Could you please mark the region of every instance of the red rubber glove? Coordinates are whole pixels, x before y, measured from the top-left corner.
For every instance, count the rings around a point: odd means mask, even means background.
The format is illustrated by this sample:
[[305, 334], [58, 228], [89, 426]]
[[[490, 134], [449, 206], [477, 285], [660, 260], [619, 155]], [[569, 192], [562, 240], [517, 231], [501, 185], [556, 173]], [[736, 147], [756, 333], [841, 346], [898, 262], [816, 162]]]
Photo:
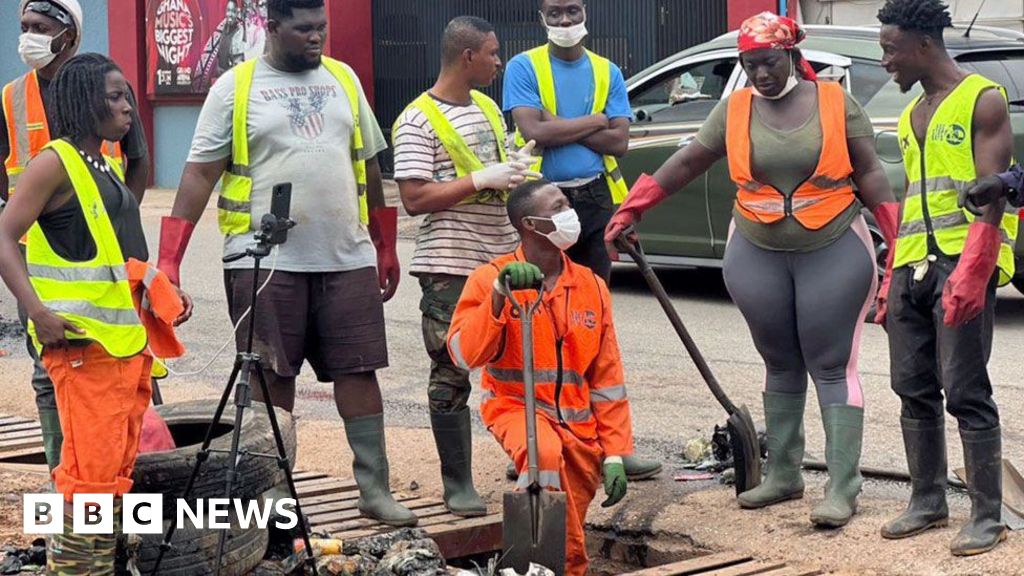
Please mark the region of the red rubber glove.
[[985, 304], [987, 288], [996, 267], [1002, 239], [1000, 229], [995, 225], [975, 220], [970, 226], [963, 252], [953, 272], [948, 279], [943, 289], [942, 305], [945, 311], [944, 322], [947, 326], [954, 327], [961, 326], [971, 321], [981, 313]]
[[397, 208], [384, 207], [371, 209], [369, 213], [369, 232], [377, 252], [378, 272], [383, 301], [386, 302], [393, 297], [397, 289], [401, 274], [399, 261], [396, 249], [397, 241]]
[[[642, 214], [668, 197], [668, 192], [651, 176], [645, 173], [640, 176], [630, 191], [627, 197], [615, 213], [606, 227], [605, 236], [606, 245], [612, 246], [623, 230], [634, 225], [640, 221]], [[614, 252], [610, 247], [609, 249], [610, 254]]]
[[182, 261], [191, 236], [195, 228], [195, 224], [183, 218], [168, 216], [162, 218], [158, 261], [157, 268], [165, 273], [176, 286], [180, 286], [180, 265]]
[[887, 314], [887, 302], [892, 272], [896, 241], [898, 236], [900, 203], [896, 202], [885, 202], [876, 206], [872, 213], [888, 247], [886, 269], [877, 294], [875, 322], [884, 327]]

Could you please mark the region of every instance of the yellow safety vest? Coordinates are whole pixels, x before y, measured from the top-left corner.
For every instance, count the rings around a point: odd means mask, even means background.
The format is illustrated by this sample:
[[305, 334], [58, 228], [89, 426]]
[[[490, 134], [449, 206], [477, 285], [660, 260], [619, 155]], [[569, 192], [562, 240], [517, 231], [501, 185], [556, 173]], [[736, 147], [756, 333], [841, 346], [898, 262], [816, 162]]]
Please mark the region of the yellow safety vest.
[[[526, 52], [532, 64], [537, 80], [543, 107], [552, 114], [557, 115], [557, 99], [549, 52], [549, 45], [546, 44]], [[595, 86], [592, 114], [602, 113], [606, 107], [611, 85], [611, 64], [609, 60], [587, 50], [586, 55], [590, 60], [594, 74]], [[605, 173], [614, 204], [622, 204], [628, 193], [628, 188], [621, 173], [616, 157], [609, 155], [603, 157]], [[516, 133], [516, 144], [521, 147], [526, 143], [518, 129]], [[542, 160], [534, 166], [533, 170], [541, 172]]]
[[[96, 184], [88, 167], [74, 146], [63, 140], [54, 140], [45, 146], [58, 154], [69, 177], [82, 210], [91, 236], [96, 246], [96, 256], [87, 262], [66, 261], [53, 250], [38, 222], [34, 223], [28, 233], [26, 260], [31, 284], [43, 304], [49, 309], [84, 330], [84, 334], [65, 333], [67, 339], [86, 339], [98, 342], [112, 357], [125, 358], [141, 353], [147, 344], [146, 332], [135, 309], [121, 249]], [[28, 329], [38, 353], [43, 352], [34, 325], [30, 320]], [[112, 164], [114, 171], [120, 171]]]
[[[966, 78], [939, 106], [929, 124], [925, 138], [925, 148], [921, 150], [911, 122], [911, 114], [921, 97], [907, 106], [900, 118], [898, 130], [909, 187], [902, 206], [902, 218], [893, 265], [895, 269], [925, 260], [936, 249], [946, 256], [957, 256], [963, 252], [970, 223], [974, 221], [974, 215], [958, 206], [958, 191], [972, 186], [977, 178], [972, 142], [973, 116], [977, 100], [985, 90], [996, 88], [1005, 96], [1005, 91], [999, 84], [975, 74]], [[1002, 242], [998, 259], [999, 285], [1006, 285], [1014, 276], [1014, 245], [1017, 236], [1019, 219], [1015, 211], [1005, 213], [1001, 220]], [[933, 238], [933, 247], [929, 242], [929, 237]]]
[[[253, 231], [251, 213], [251, 196], [253, 183], [249, 166], [249, 143], [247, 127], [248, 106], [257, 60], [252, 59], [234, 67], [235, 79], [235, 98], [233, 112], [232, 154], [231, 165], [223, 175], [221, 191], [218, 201], [218, 220], [221, 232], [226, 235], [240, 235]], [[354, 75], [339, 61], [322, 56], [322, 63], [343, 88], [348, 98], [353, 118], [352, 153], [352, 164], [357, 186], [360, 220], [364, 225], [368, 223], [367, 184], [366, 163], [359, 156], [364, 146], [360, 120], [360, 91]]]
[[[429, 93], [424, 92], [406, 108], [416, 108], [423, 113], [451, 158], [455, 168], [457, 177], [461, 178], [485, 167], [483, 163], [470, 148], [445, 116]], [[508, 159], [505, 141], [505, 132], [500, 109], [496, 103], [483, 93], [473, 90], [471, 94], [473, 102], [480, 108], [491, 126], [499, 151], [500, 161], [504, 162]], [[482, 196], [478, 194], [464, 200], [461, 204], [476, 202]], [[406, 116], [403, 112], [393, 129], [393, 134], [397, 134], [399, 121]], [[507, 199], [508, 191], [498, 191], [503, 201]]]

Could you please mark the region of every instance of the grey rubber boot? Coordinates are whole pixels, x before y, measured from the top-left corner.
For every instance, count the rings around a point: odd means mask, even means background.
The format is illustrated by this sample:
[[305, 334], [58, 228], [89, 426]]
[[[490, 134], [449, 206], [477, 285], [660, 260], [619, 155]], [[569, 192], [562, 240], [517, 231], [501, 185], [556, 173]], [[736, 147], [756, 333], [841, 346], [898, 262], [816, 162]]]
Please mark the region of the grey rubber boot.
[[968, 490], [972, 505], [970, 518], [951, 543], [951, 550], [954, 556], [967, 556], [980, 554], [990, 551], [1007, 538], [1007, 528], [1001, 519], [1002, 496], [1001, 429], [997, 427], [990, 430], [978, 431], [959, 430], [963, 446]]
[[636, 481], [650, 479], [656, 476], [662, 472], [663, 467], [661, 461], [651, 460], [645, 460], [635, 455], [623, 456], [623, 462], [628, 481]]
[[911, 498], [907, 509], [899, 516], [881, 527], [881, 535], [887, 539], [900, 539], [913, 536], [932, 528], [947, 526], [949, 513], [946, 498], [947, 476], [947, 460], [944, 430], [944, 418], [919, 420], [901, 417], [901, 424], [912, 489]]
[[383, 414], [376, 414], [345, 419], [345, 432], [354, 456], [353, 465], [354, 476], [360, 492], [357, 507], [362, 514], [393, 526], [415, 526], [419, 519], [409, 510], [397, 502], [390, 493], [389, 478], [389, 467], [386, 453]]
[[464, 408], [458, 412], [449, 414], [431, 414], [431, 425], [441, 463], [441, 471], [444, 488], [444, 502], [452, 514], [465, 517], [486, 516], [487, 507], [473, 486], [472, 465], [472, 443], [470, 409]]
[[760, 485], [739, 495], [738, 500], [741, 507], [749, 509], [760, 508], [788, 500], [803, 498], [804, 484], [801, 473], [805, 443], [803, 420], [806, 395], [764, 392], [763, 397], [767, 434], [767, 475]]
[[38, 408], [44, 451], [48, 467], [51, 472], [55, 469], [60, 462], [60, 455], [63, 441], [63, 437], [58, 413], [56, 409], [46, 409]]
[[862, 446], [864, 408], [843, 405], [832, 405], [821, 408], [826, 440], [825, 455], [829, 477], [825, 490], [824, 500], [813, 509], [810, 518], [814, 525], [823, 528], [837, 528], [846, 525], [856, 511], [856, 501], [863, 482], [860, 470], [860, 461]]

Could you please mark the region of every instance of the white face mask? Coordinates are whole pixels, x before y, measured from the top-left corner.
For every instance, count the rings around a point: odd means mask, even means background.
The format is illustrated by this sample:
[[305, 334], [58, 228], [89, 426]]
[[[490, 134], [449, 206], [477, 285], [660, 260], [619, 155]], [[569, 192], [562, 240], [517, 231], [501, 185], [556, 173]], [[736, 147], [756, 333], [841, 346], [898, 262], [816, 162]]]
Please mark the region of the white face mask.
[[19, 45], [18, 49], [19, 55], [24, 63], [34, 69], [39, 69], [43, 68], [49, 64], [57, 57], [57, 53], [54, 53], [51, 48], [53, 41], [65, 33], [67, 29], [66, 27], [61, 33], [53, 37], [43, 34], [27, 32], [22, 34], [19, 38]]
[[547, 234], [539, 233], [547, 237], [552, 244], [560, 250], [564, 251], [576, 244], [581, 232], [581, 224], [577, 213], [573, 208], [556, 214], [550, 218], [530, 217], [535, 219], [551, 221], [555, 225], [555, 230]]
[[753, 87], [753, 93], [758, 96], [770, 100], [779, 100], [783, 98], [795, 89], [799, 85], [799, 81], [795, 73], [795, 66], [793, 62], [793, 59], [790, 55], [789, 59], [790, 65], [790, 73], [785, 86], [777, 95], [771, 96], [767, 96], [759, 92], [756, 87]]
[[541, 20], [547, 30], [548, 40], [557, 46], [565, 48], [571, 48], [581, 43], [588, 34], [586, 26], [586, 19], [580, 23], [569, 27], [555, 26], [549, 26], [542, 13]]

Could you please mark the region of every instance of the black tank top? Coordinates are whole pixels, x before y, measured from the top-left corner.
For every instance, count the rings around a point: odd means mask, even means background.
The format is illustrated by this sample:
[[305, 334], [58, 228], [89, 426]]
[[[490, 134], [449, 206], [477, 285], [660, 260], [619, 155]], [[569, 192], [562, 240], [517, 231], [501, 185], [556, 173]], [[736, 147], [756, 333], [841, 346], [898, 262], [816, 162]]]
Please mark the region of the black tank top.
[[[123, 182], [112, 172], [103, 172], [86, 162], [90, 172], [96, 184], [119, 243], [124, 259], [135, 258], [142, 261], [148, 261], [148, 248], [142, 226], [139, 205], [135, 197]], [[38, 222], [51, 247], [60, 257], [73, 262], [89, 261], [96, 256], [96, 246], [90, 233], [77, 195], [72, 195], [71, 199], [53, 211], [40, 215]]]

